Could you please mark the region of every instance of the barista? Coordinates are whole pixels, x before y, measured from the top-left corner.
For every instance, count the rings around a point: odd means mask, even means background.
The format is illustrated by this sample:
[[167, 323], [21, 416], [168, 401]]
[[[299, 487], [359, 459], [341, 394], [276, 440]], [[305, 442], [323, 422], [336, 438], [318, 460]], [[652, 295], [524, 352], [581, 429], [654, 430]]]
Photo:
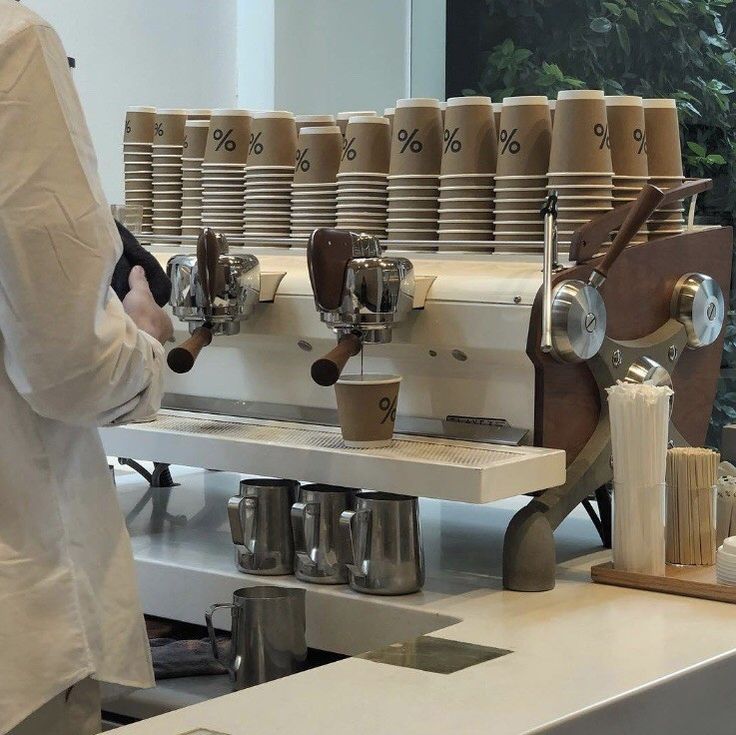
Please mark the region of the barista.
[[100, 681], [136, 687], [153, 685], [148, 643], [136, 591], [132, 554], [97, 428], [144, 418], [155, 412], [160, 402], [164, 356], [162, 345], [172, 334], [171, 322], [153, 300], [142, 270], [134, 268], [130, 278], [131, 291], [122, 304], [108, 286], [122, 247], [100, 184], [94, 152], [60, 40], [46, 22], [13, 0], [0, 0], [0, 445], [0, 735], [85, 735], [100, 732]]

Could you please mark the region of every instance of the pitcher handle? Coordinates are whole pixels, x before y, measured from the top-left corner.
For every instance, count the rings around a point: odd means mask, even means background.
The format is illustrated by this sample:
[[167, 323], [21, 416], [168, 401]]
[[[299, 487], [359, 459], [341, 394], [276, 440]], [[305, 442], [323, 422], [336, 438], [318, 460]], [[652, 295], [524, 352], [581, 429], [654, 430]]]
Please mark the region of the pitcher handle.
[[357, 517], [362, 515], [370, 517], [370, 510], [346, 510], [341, 513], [339, 524], [343, 537], [345, 545], [349, 550], [349, 557], [346, 562], [348, 567], [355, 577], [364, 577], [366, 576], [362, 569], [362, 563], [365, 557], [365, 553], [364, 549], [356, 549], [354, 525]]
[[213, 614], [219, 609], [227, 608], [232, 610], [235, 606], [231, 603], [217, 603], [209, 607], [205, 614], [206, 625], [214, 659], [219, 663], [229, 668], [225, 662], [222, 662], [219, 656], [216, 636], [213, 621]]
[[258, 498], [254, 496], [234, 496], [228, 502], [228, 514], [233, 542], [246, 547], [249, 551], [253, 552], [255, 548], [255, 539], [257, 520], [257, 512]]
[[242, 496], [233, 496], [228, 501], [228, 516], [232, 539], [234, 544], [241, 545], [245, 545], [244, 537], [244, 533], [241, 515], [241, 504], [244, 499]]
[[291, 514], [295, 551], [299, 559], [304, 563], [315, 563], [310, 551], [318, 545], [320, 509], [319, 503], [313, 502], [297, 502], [292, 505]]

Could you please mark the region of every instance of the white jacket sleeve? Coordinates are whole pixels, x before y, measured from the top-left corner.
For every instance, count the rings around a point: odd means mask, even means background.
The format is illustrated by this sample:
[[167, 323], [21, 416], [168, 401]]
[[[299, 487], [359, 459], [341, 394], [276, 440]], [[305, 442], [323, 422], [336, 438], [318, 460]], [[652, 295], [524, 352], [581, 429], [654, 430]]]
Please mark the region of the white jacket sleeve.
[[61, 43], [52, 29], [42, 24], [22, 28], [0, 46], [0, 334], [0, 352], [12, 384], [39, 415], [74, 425], [106, 425], [145, 417], [158, 410], [162, 391], [164, 352], [160, 344], [136, 328], [109, 286], [113, 268], [123, 248], [98, 178], [96, 158]]

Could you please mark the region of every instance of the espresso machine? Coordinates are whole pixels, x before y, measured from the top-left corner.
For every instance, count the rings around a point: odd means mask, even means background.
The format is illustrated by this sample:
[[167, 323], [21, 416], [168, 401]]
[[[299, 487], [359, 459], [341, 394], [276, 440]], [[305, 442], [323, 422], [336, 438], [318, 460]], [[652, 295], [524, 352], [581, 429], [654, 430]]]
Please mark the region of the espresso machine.
[[364, 344], [387, 344], [391, 342], [394, 326], [404, 320], [413, 308], [415, 285], [412, 261], [402, 257], [389, 257], [382, 254], [379, 239], [370, 236], [330, 229], [317, 229], [311, 235], [307, 249], [307, 264], [316, 307], [323, 323], [337, 334], [338, 344], [329, 353], [312, 364], [311, 373], [313, 380], [321, 386], [332, 386], [338, 379], [348, 359], [360, 353]]

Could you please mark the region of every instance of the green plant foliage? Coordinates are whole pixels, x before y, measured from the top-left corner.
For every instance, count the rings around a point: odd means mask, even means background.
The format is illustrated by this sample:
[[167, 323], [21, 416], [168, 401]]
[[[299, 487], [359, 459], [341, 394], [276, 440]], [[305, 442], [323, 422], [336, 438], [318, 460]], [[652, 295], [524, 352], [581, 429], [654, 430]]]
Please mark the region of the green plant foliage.
[[[684, 161], [687, 175], [714, 178], [714, 190], [699, 198], [699, 222], [733, 225], [736, 218], [736, 75], [736, 3], [731, 0], [485, 0], [490, 18], [485, 67], [478, 72], [477, 91], [466, 89], [466, 94], [483, 93], [497, 100], [518, 94], [544, 94], [553, 98], [559, 90], [577, 88], [601, 88], [608, 94], [632, 94], [647, 97], [674, 97], [678, 100]], [[708, 441], [716, 445], [723, 423], [736, 421], [736, 326], [731, 311], [726, 334], [722, 374]], [[732, 285], [731, 304], [736, 306], [736, 290]]]

